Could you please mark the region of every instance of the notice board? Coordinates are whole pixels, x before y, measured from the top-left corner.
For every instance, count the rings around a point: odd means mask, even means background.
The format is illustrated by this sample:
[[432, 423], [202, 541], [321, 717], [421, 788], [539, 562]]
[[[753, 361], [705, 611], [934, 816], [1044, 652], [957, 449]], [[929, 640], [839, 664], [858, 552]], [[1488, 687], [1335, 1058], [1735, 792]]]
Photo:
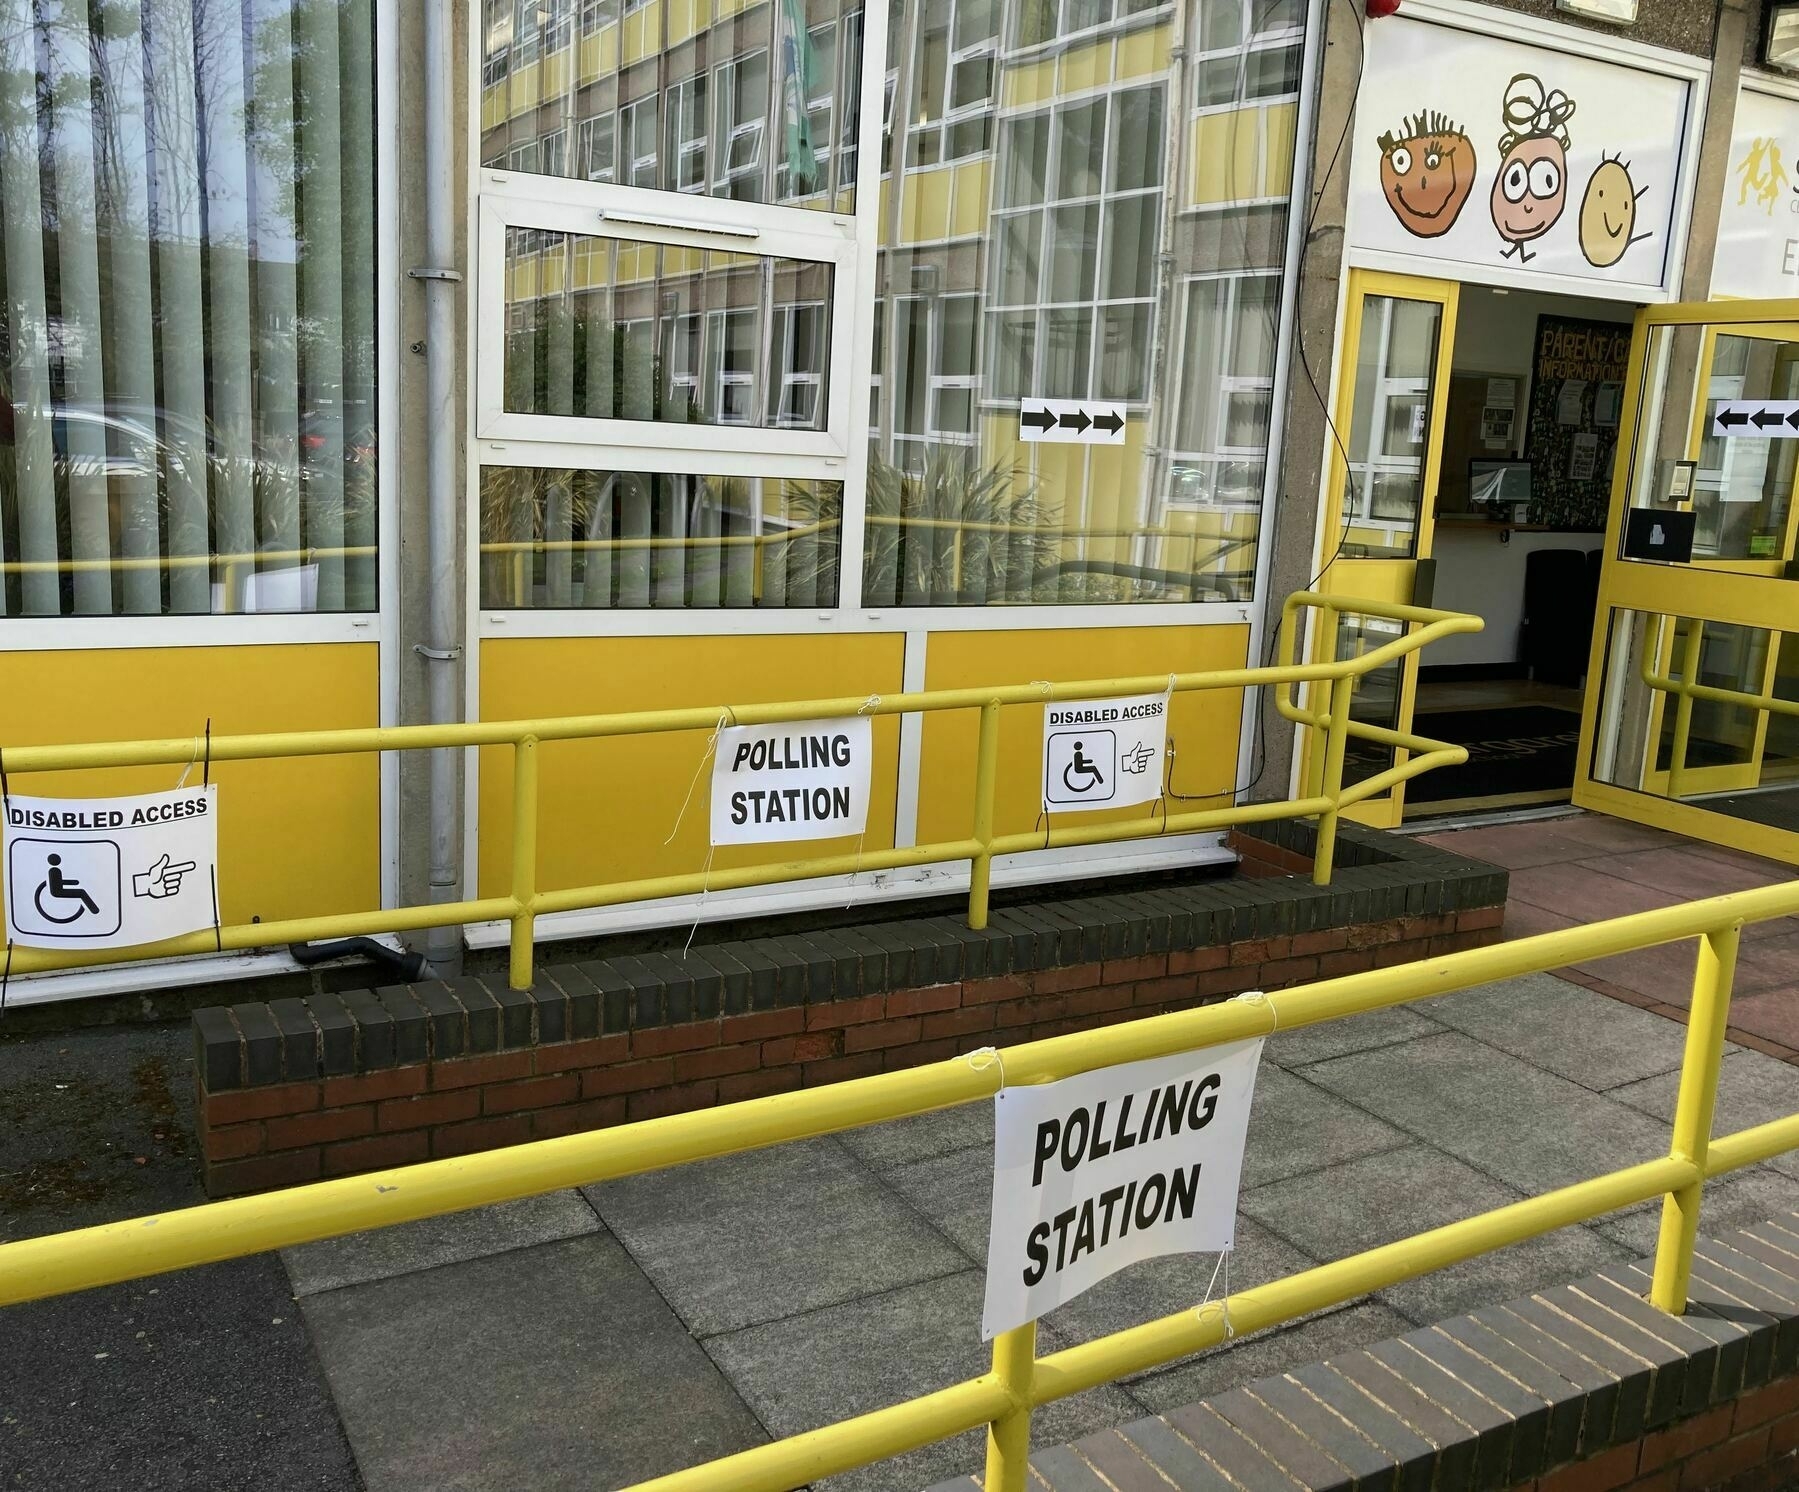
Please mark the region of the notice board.
[[1532, 467], [1531, 523], [1569, 531], [1596, 532], [1605, 530], [1619, 418], [1631, 341], [1630, 325], [1554, 315], [1538, 317], [1534, 348], [1532, 389], [1527, 416], [1527, 455]]

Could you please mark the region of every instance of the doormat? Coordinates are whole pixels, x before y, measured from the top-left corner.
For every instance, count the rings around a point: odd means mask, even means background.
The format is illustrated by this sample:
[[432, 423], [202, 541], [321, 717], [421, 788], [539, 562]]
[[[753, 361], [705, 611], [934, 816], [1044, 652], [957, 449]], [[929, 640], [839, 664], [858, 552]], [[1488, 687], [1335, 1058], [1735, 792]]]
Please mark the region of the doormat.
[[1459, 766], [1435, 769], [1406, 783], [1406, 802], [1410, 804], [1571, 789], [1574, 781], [1581, 716], [1577, 713], [1536, 704], [1507, 708], [1448, 711], [1416, 715], [1413, 730], [1418, 735], [1468, 747], [1469, 761]]

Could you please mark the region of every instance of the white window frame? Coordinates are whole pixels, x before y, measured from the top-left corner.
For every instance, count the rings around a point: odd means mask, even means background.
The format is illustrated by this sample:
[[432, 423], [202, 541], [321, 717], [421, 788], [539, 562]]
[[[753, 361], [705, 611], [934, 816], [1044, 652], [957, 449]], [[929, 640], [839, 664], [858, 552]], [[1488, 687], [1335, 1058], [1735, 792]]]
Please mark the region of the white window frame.
[[[862, 387], [854, 372], [858, 259], [854, 222], [810, 211], [708, 199], [718, 222], [692, 215], [688, 199], [676, 193], [558, 180], [554, 199], [537, 195], [544, 183], [492, 170], [481, 171], [475, 297], [475, 436], [504, 446], [487, 464], [592, 467], [598, 454], [618, 469], [692, 470], [697, 447], [719, 475], [791, 475], [841, 481], [851, 450], [851, 390]], [[511, 227], [824, 263], [833, 271], [832, 326], [826, 359], [829, 389], [823, 430], [728, 424], [691, 425], [663, 422], [506, 412], [504, 398], [506, 232]], [[751, 460], [750, 467], [718, 464], [731, 456]]]
[[[1211, 391], [1217, 436], [1211, 449], [1202, 450], [1179, 439], [1179, 426], [1168, 458], [1166, 502], [1181, 508], [1250, 510], [1251, 504], [1220, 503], [1214, 498], [1188, 498], [1176, 490], [1172, 476], [1175, 464], [1219, 463], [1245, 457], [1260, 458], [1265, 468], [1278, 465], [1279, 453], [1266, 446], [1262, 448], [1230, 445], [1224, 438], [1229, 426], [1229, 403], [1233, 396], [1249, 393], [1262, 394], [1273, 400], [1279, 361], [1278, 355], [1266, 376], [1249, 376], [1233, 370], [1224, 371], [1213, 383], [1211, 371], [1188, 367], [1184, 353], [1181, 358], [1181, 387], [1177, 392], [1177, 409], [1185, 411]], [[1224, 286], [1227, 299], [1222, 334], [1234, 342], [1243, 307], [1241, 293], [1244, 281], [1273, 279], [1277, 292], [1273, 307], [1278, 332], [1283, 269], [1267, 266], [1192, 274], [1184, 277], [1178, 310], [1178, 332], [1184, 347], [1195, 295]], [[1253, 509], [1261, 511], [1265, 499], [1260, 488]]]

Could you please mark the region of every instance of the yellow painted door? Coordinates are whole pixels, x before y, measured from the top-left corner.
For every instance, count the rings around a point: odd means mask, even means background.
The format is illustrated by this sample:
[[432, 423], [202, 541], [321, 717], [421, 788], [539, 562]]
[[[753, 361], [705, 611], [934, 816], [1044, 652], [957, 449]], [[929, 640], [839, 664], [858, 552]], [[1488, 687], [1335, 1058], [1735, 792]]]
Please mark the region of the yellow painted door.
[[[1799, 416], [1799, 303], [1721, 302], [1649, 308], [1640, 313], [1624, 401], [1575, 796], [1577, 803], [1756, 853], [1799, 861]], [[1691, 523], [1691, 558], [1649, 559], [1630, 533], [1668, 526], [1683, 544]]]
[[[1336, 598], [1413, 604], [1419, 563], [1430, 554], [1459, 287], [1455, 283], [1357, 270], [1351, 276], [1342, 324], [1326, 515], [1314, 589]], [[1410, 732], [1419, 658], [1414, 652], [1401, 663], [1376, 671], [1358, 682], [1350, 711], [1354, 719], [1401, 732]], [[1351, 658], [1395, 639], [1405, 624], [1360, 614], [1348, 603], [1309, 644], [1312, 658]], [[1367, 779], [1404, 760], [1399, 749], [1356, 739], [1345, 762], [1345, 784]], [[1395, 827], [1403, 814], [1403, 783], [1349, 811], [1349, 816], [1378, 827]]]

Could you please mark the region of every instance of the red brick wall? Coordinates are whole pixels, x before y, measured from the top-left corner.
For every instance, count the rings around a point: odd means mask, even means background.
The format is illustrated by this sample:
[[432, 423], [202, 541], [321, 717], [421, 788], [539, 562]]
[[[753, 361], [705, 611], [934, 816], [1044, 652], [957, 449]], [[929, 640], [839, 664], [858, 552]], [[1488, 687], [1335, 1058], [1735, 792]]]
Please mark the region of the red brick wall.
[[541, 1139], [918, 1065], [997, 1045], [1059, 1035], [1224, 999], [1250, 989], [1275, 989], [1497, 942], [1503, 909], [1493, 907], [962, 982], [740, 1015], [357, 1075], [199, 1095], [200, 1139], [208, 1191], [215, 1196], [239, 1194]]
[[1536, 1492], [1686, 1492], [1690, 1489], [1726, 1489], [1730, 1492], [1769, 1492], [1799, 1484], [1799, 1377], [1788, 1377], [1747, 1393], [1685, 1421], [1556, 1470], [1524, 1485]]

